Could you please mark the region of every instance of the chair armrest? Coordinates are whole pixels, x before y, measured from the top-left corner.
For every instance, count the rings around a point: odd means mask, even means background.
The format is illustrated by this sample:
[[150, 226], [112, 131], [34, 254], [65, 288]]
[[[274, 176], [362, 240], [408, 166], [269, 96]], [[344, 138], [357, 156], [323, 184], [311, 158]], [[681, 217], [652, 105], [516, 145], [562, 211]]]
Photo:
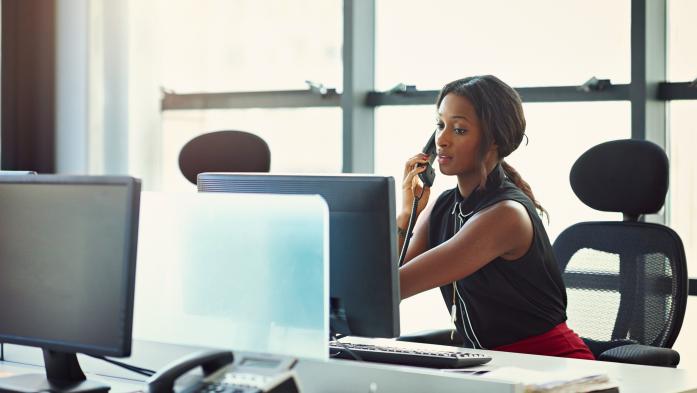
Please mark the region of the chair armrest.
[[[453, 329], [440, 329], [438, 330], [427, 330], [401, 336], [397, 338], [397, 341], [403, 341], [432, 344], [462, 347], [465, 342], [456, 330], [453, 334]], [[452, 333], [452, 339], [450, 338]]]
[[680, 360], [680, 356], [677, 351], [667, 348], [654, 347], [640, 344], [632, 344], [613, 348], [601, 353], [597, 360], [606, 361], [635, 364], [668, 367], [676, 367]]

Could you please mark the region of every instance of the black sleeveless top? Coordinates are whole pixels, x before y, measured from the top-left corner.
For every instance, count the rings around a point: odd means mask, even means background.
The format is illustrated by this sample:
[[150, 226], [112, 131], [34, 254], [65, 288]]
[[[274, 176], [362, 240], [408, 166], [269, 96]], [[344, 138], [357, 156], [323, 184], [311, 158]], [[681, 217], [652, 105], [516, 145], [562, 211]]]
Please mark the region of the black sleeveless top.
[[[520, 259], [509, 261], [498, 257], [474, 273], [456, 282], [456, 327], [468, 347], [489, 349], [513, 343], [528, 337], [544, 333], [566, 320], [566, 291], [548, 237], [535, 207], [529, 198], [507, 178], [501, 166], [497, 165], [488, 177], [485, 189], [477, 189], [464, 201], [457, 187], [442, 193], [437, 200], [430, 216], [428, 248], [433, 248], [448, 240], [475, 213], [500, 201], [511, 200], [521, 203], [526, 209], [531, 219], [533, 228], [533, 239], [529, 249]], [[453, 284], [448, 284], [440, 287], [449, 313], [453, 302]], [[452, 263], [466, 263], [466, 251], [463, 251], [463, 260]]]

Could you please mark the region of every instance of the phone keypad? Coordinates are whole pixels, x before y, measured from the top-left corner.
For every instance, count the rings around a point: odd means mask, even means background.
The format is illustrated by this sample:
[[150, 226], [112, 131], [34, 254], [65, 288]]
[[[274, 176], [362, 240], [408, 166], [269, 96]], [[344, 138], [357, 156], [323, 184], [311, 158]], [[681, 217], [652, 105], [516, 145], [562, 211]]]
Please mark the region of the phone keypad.
[[269, 381], [271, 377], [255, 374], [239, 373], [227, 374], [223, 382], [229, 384], [238, 385], [254, 387], [260, 387], [266, 385]]
[[225, 382], [208, 383], [203, 385], [198, 391], [198, 393], [259, 393], [263, 392], [256, 386], [248, 383], [239, 383], [241, 384], [227, 382], [227, 377]]

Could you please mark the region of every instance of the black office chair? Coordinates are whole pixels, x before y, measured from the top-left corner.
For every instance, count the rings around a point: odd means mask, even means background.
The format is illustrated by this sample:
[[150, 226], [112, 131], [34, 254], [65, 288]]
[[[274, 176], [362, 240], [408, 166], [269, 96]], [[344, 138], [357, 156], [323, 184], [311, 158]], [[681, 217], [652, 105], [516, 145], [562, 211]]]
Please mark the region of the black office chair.
[[686, 309], [688, 290], [688, 279], [685, 253], [681, 239], [673, 230], [663, 225], [638, 221], [642, 215], [658, 212], [663, 205], [668, 187], [668, 158], [660, 147], [648, 141], [628, 140], [617, 140], [598, 145], [585, 152], [573, 165], [570, 175], [571, 188], [583, 203], [597, 210], [622, 213], [624, 221], [610, 222], [582, 222], [569, 227], [558, 236], [553, 245], [567, 290], [569, 326], [582, 337], [598, 360], [650, 365], [675, 367], [679, 362], [679, 354], [670, 348], [678, 336]]
[[206, 133], [196, 137], [185, 144], [179, 155], [179, 166], [182, 173], [191, 183], [196, 184], [198, 174], [204, 172], [268, 172], [270, 168], [270, 151], [266, 142], [258, 136], [244, 131], [229, 130]]

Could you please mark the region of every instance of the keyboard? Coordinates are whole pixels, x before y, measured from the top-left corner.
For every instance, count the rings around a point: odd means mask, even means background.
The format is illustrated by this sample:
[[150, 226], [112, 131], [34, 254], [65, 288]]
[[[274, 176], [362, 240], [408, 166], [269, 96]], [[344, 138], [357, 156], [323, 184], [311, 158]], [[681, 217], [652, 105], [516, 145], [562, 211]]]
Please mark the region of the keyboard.
[[491, 356], [476, 352], [435, 350], [429, 349], [416, 349], [403, 347], [366, 344], [346, 343], [340, 343], [333, 341], [329, 343], [330, 358], [336, 358], [358, 360], [351, 353], [358, 355], [362, 361], [434, 368], [461, 368], [485, 364], [491, 360]]

